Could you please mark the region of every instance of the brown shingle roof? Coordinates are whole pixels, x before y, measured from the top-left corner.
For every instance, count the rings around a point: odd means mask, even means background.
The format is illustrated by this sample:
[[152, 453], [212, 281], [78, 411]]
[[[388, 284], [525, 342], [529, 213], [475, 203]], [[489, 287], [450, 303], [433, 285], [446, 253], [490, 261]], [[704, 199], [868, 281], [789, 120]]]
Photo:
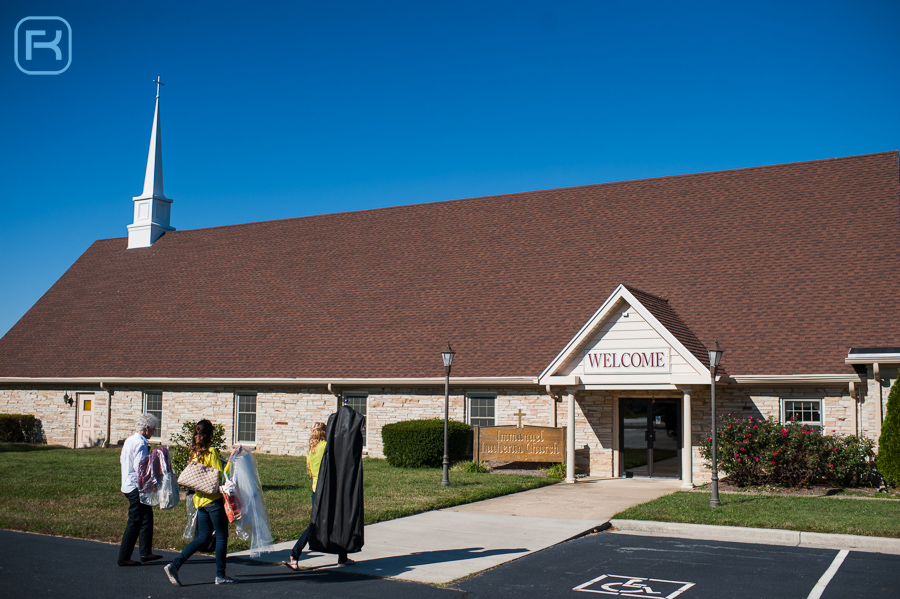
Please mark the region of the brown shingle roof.
[[640, 303], [695, 357], [702, 363], [708, 367], [709, 359], [707, 348], [696, 336], [669, 304], [667, 299], [650, 294], [630, 286], [625, 286]]
[[900, 222], [898, 152], [551, 190], [167, 233], [150, 248], [127, 250], [125, 238], [96, 241], [0, 342], [0, 376], [53, 377], [440, 377], [443, 373], [439, 353], [449, 340], [457, 352], [453, 376], [537, 376], [621, 282], [668, 299], [668, 308], [700, 345], [717, 337], [726, 351], [722, 365], [731, 374], [800, 374], [853, 372], [843, 361], [850, 347], [900, 345], [898, 226]]

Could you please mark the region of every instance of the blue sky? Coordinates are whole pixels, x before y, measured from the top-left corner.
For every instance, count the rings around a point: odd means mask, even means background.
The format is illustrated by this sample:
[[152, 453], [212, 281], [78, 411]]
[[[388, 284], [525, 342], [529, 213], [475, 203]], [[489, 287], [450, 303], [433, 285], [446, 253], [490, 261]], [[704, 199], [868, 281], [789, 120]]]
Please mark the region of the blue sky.
[[[8, 54], [0, 73], [3, 133], [0, 137], [3, 188], [0, 197], [0, 335], [5, 334], [95, 240], [125, 236], [132, 219], [132, 198], [141, 192], [149, 142], [157, 73], [161, 74], [165, 193], [174, 200], [171, 224], [179, 230], [504, 193], [871, 153], [900, 149], [900, 33], [900, 2], [630, 2], [626, 1], [286, 2], [54, 2], [7, 0], [0, 5], [0, 20]], [[62, 16], [72, 27], [72, 63], [56, 76], [27, 75], [17, 68], [12, 43], [18, 22], [28, 16]]]

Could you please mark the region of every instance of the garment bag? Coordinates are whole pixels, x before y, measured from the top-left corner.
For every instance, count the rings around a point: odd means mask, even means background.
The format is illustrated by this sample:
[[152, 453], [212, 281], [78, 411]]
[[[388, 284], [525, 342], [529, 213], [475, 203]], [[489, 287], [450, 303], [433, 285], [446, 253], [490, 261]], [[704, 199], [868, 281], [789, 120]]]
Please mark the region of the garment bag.
[[326, 437], [327, 442], [321, 464], [311, 516], [309, 531], [309, 545], [311, 550], [329, 553], [352, 553], [360, 551], [364, 543], [364, 520], [362, 455], [363, 441], [362, 432], [365, 418], [347, 405], [328, 418]]

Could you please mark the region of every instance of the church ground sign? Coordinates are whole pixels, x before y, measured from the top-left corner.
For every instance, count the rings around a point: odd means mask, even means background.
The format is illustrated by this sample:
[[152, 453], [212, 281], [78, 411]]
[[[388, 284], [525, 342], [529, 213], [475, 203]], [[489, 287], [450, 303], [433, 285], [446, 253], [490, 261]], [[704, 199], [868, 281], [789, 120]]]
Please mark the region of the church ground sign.
[[565, 448], [566, 428], [530, 426], [519, 427], [511, 425], [509, 426], [483, 427], [473, 426], [473, 460], [481, 461], [552, 462], [565, 462]]

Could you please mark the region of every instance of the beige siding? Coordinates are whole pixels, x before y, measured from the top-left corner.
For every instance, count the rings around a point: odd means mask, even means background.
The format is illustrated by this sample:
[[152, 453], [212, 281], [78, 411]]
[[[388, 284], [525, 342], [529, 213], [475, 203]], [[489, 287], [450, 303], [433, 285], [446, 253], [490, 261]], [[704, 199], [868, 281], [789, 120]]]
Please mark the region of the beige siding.
[[[594, 384], [615, 384], [620, 382], [667, 383], [673, 375], [691, 375], [697, 373], [681, 354], [676, 351], [640, 314], [625, 302], [621, 302], [612, 312], [610, 318], [601, 326], [580, 351], [577, 357], [561, 368], [561, 375], [579, 375]], [[585, 375], [584, 361], [589, 352], [624, 348], [643, 349], [661, 348], [670, 347], [670, 372], [666, 374], [641, 374], [636, 377], [625, 374], [604, 375]], [[628, 317], [623, 316], [627, 311]]]

